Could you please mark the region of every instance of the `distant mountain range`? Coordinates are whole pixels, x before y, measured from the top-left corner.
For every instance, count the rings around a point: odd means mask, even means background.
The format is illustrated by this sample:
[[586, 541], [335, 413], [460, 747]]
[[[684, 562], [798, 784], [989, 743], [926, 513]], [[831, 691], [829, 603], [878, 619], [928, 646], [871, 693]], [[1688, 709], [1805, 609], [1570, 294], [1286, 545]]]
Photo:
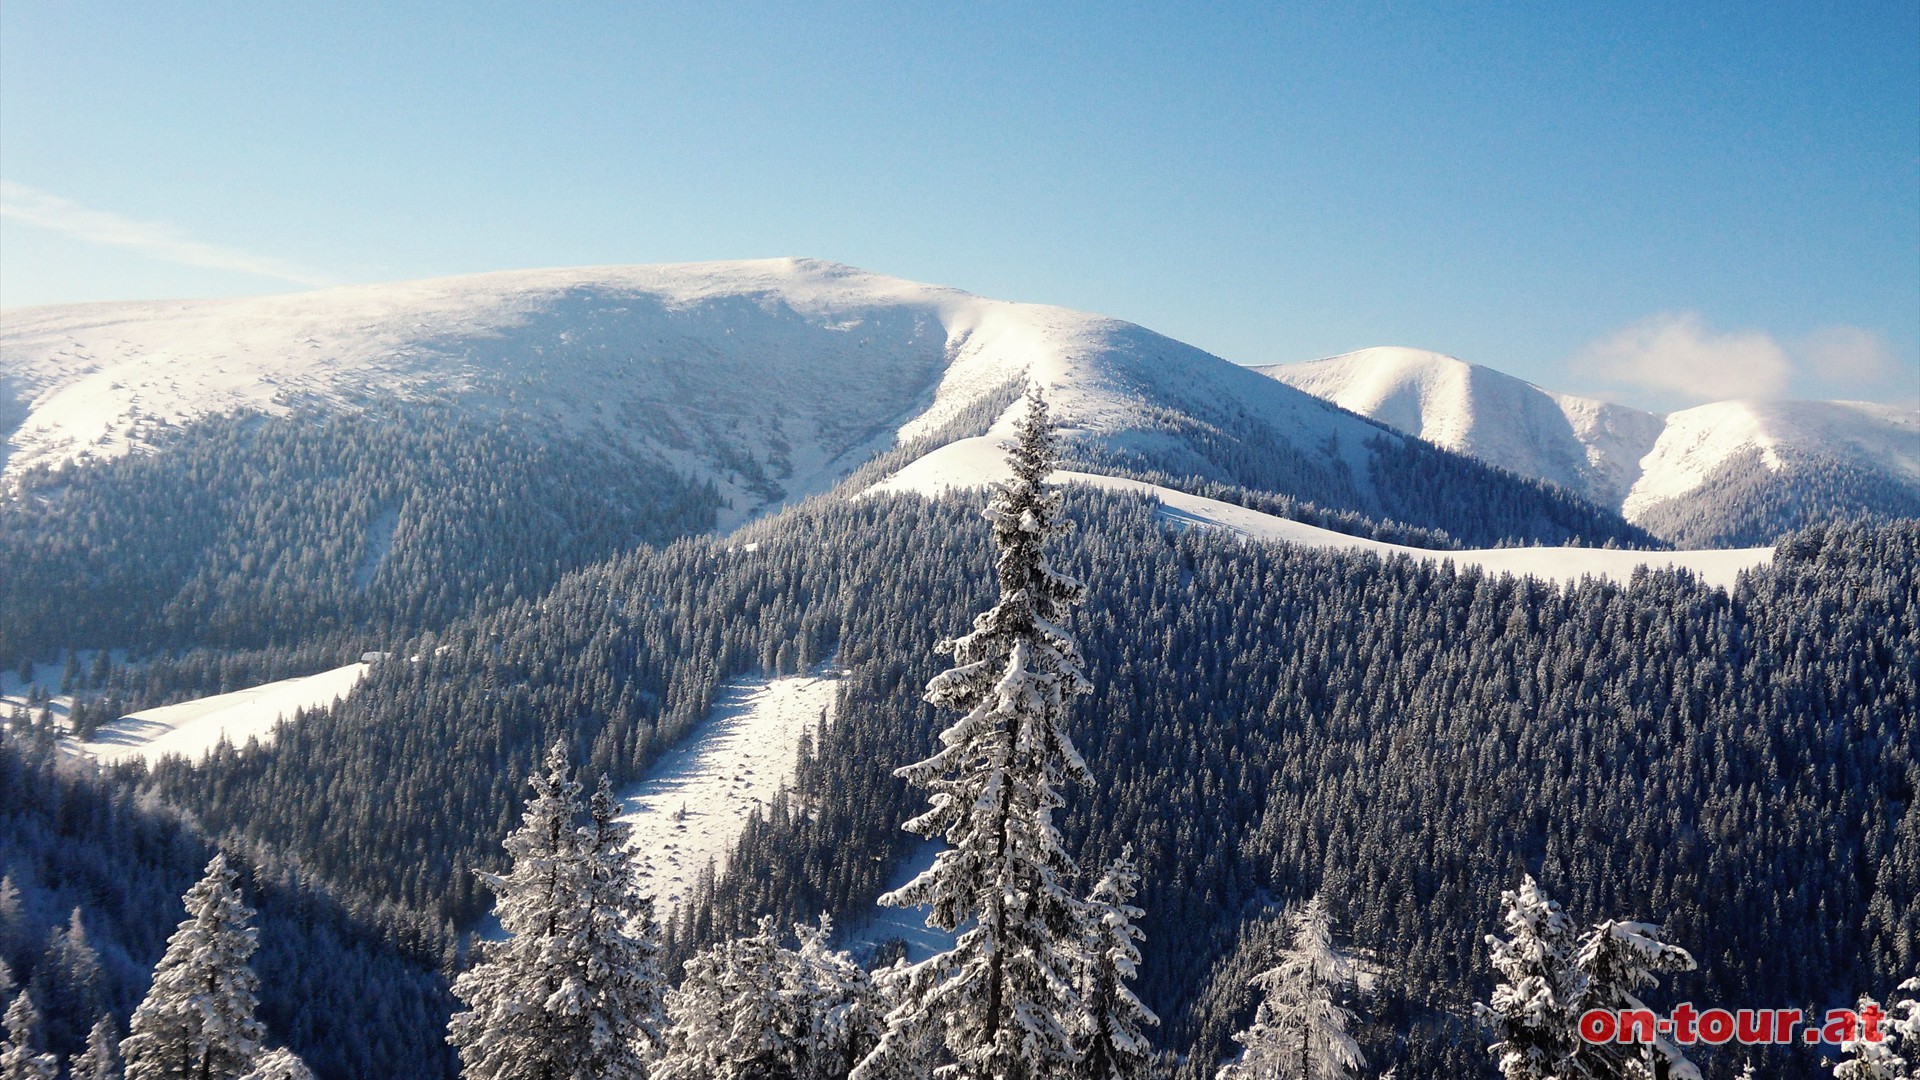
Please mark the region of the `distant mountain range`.
[[1681, 544], [1763, 543], [1784, 530], [1847, 512], [1920, 513], [1920, 412], [1864, 402], [1724, 401], [1661, 415], [1603, 401], [1560, 393], [1442, 354], [1408, 348], [1373, 348], [1317, 361], [1254, 369], [1398, 430], [1526, 476], [1547, 480], [1620, 512], [1627, 520]]
[[[340, 413], [397, 403], [448, 406], [458, 414], [612, 447], [638, 468], [661, 468], [718, 490], [721, 528], [798, 497], [824, 492], [879, 453], [917, 454], [981, 432], [1006, 408], [1008, 388], [1031, 378], [1047, 388], [1081, 470], [1182, 485], [1219, 484], [1452, 534], [1465, 542], [1645, 539], [1620, 518], [1673, 541], [1699, 546], [1767, 543], [1783, 529], [1847, 512], [1920, 513], [1920, 415], [1863, 403], [1722, 403], [1662, 416], [1545, 390], [1486, 368], [1414, 349], [1373, 349], [1313, 363], [1249, 369], [1121, 320], [1041, 305], [993, 300], [810, 259], [776, 260], [511, 272], [258, 298], [55, 306], [8, 311], [0, 328], [0, 417], [6, 474], [165, 446], [172, 435], [205, 419], [244, 413]], [[1475, 514], [1502, 507], [1509, 524], [1481, 527]]]
[[[619, 449], [635, 462], [717, 485], [723, 528], [792, 498], [823, 492], [873, 456], [980, 434], [1011, 402], [1008, 389], [1031, 379], [1045, 387], [1083, 468], [1273, 492], [1326, 507], [1448, 531], [1465, 541], [1633, 538], [1614, 515], [1571, 504], [1560, 494], [1433, 449], [1256, 372], [1125, 321], [1053, 307], [999, 301], [814, 260], [779, 260], [517, 272], [231, 300], [95, 304], [11, 310], [0, 327], [0, 421], [8, 421], [6, 473], [164, 446], [170, 436], [207, 418], [238, 413], [350, 412], [395, 403], [432, 404]], [[1434, 470], [1500, 491], [1475, 503], [1506, 506], [1523, 527], [1474, 536], [1480, 516], [1433, 500]]]

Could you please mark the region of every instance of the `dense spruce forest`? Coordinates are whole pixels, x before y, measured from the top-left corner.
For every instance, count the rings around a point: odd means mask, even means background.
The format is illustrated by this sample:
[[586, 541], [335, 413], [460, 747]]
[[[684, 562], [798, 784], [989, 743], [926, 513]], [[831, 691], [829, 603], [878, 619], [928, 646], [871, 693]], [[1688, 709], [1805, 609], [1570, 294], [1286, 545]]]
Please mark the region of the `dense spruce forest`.
[[720, 500], [712, 488], [579, 439], [537, 434], [518, 423], [487, 423], [446, 408], [384, 406], [357, 412], [216, 418], [181, 430], [165, 441], [163, 452], [24, 474], [0, 504], [0, 657], [8, 668], [27, 658], [52, 659], [64, 648], [111, 647], [147, 654], [196, 646], [228, 650], [332, 641], [363, 633], [380, 640], [444, 624], [479, 603], [542, 593], [565, 572], [630, 548], [710, 529]]
[[[1919, 525], [1834, 526], [1789, 537], [1774, 566], [1729, 595], [1667, 572], [1564, 590], [1415, 561], [1312, 552], [1166, 528], [1148, 500], [1078, 490], [1069, 501], [1078, 526], [1060, 561], [1091, 587], [1078, 627], [1096, 694], [1077, 708], [1075, 736], [1098, 780], [1073, 798], [1062, 824], [1090, 862], [1132, 840], [1146, 880], [1142, 996], [1167, 1019], [1164, 1046], [1233, 1028], [1194, 1004], [1210, 965], [1275, 906], [1323, 892], [1353, 945], [1380, 964], [1378, 1060], [1407, 1062], [1410, 1075], [1465, 1075], [1486, 1068], [1482, 1037], [1464, 1019], [1490, 979], [1482, 937], [1496, 922], [1500, 891], [1532, 871], [1575, 913], [1653, 918], [1703, 962], [1673, 993], [1733, 1005], [1842, 1003], [1863, 988], [1893, 985], [1914, 962], [1920, 835], [1913, 717], [1920, 692]], [[924, 754], [935, 722], [918, 695], [935, 668], [930, 641], [979, 606], [987, 573], [981, 523], [968, 501], [878, 498], [811, 503], [722, 540], [691, 538], [567, 577], [553, 592], [414, 641], [345, 705], [285, 729], [272, 749], [158, 768], [143, 782], [217, 831], [238, 827], [348, 891], [470, 925], [489, 903], [468, 869], [498, 865], [498, 842], [516, 819], [520, 783], [549, 739], [571, 739], [588, 774], [628, 779], [701, 717], [722, 681], [745, 671], [795, 672], [831, 656], [852, 670], [841, 717], [807, 757], [790, 800], [749, 830], [732, 868], [674, 937], [674, 954], [747, 929], [760, 912], [798, 919], [824, 909], [855, 925], [910, 847], [899, 827], [913, 803], [890, 769]], [[1805, 1056], [1782, 1055], [1780, 1075], [1804, 1075]], [[1226, 1047], [1194, 1046], [1203, 1062]]]
[[[156, 436], [157, 452], [28, 471], [0, 490], [0, 667], [58, 660], [64, 650], [110, 648], [145, 656], [202, 648], [231, 651], [388, 641], [546, 590], [564, 573], [632, 549], [710, 530], [723, 503], [713, 484], [593, 440], [543, 429], [526, 413], [472, 414], [444, 404], [368, 403], [363, 410], [215, 417]], [[1526, 543], [1661, 546], [1651, 535], [1561, 489], [1385, 432], [1368, 443], [1366, 476], [1355, 476], [1333, 447], [1302, 448], [1256, 416], [1226, 411], [1200, 418], [1148, 411], [1141, 434], [1082, 438], [1067, 447], [1065, 466], [1159, 482], [1357, 535], [1433, 548]], [[981, 395], [934, 431], [872, 459], [841, 490], [852, 491], [946, 442], [983, 433], [1018, 393], [1011, 383]], [[729, 452], [713, 467], [774, 498], [791, 468]]]
[[[1012, 384], [852, 474], [839, 490], [716, 537], [714, 487], [595, 449], [437, 412], [229, 419], [180, 433], [163, 453], [27, 475], [0, 514], [0, 658], [65, 662], [74, 724], [385, 654], [351, 699], [284, 724], [271, 747], [220, 747], [208, 760], [96, 770], [58, 760], [45, 719], [16, 714], [1, 762], [10, 824], [0, 894], [0, 959], [53, 1000], [48, 1033], [70, 1054], [91, 1009], [126, 1014], [214, 838], [238, 859], [262, 923], [263, 1018], [324, 1077], [446, 1073], [447, 984], [494, 899], [473, 871], [498, 870], [531, 773], [554, 740], [570, 746], [584, 782], [634, 780], [701, 720], [729, 679], [801, 672], [830, 659], [849, 670], [837, 719], [806, 744], [790, 791], [751, 821], [725, 875], [704, 882], [663, 937], [670, 974], [713, 943], [827, 913], [855, 932], [919, 845], [898, 827], [921, 806], [891, 770], [926, 755], [939, 722], [920, 696], [941, 663], [930, 648], [989, 600], [992, 558], [977, 494], [858, 496], [868, 485], [945, 441], [982, 433], [1018, 392]], [[1531, 873], [1580, 920], [1650, 918], [1701, 961], [1656, 996], [1726, 1005], [1828, 1007], [1894, 985], [1920, 965], [1920, 608], [1920, 522], [1879, 518], [1798, 531], [1731, 594], [1666, 571], [1563, 589], [1434, 563], [1269, 545], [1169, 526], [1148, 498], [1072, 487], [1056, 563], [1089, 586], [1073, 619], [1094, 693], [1072, 706], [1072, 735], [1094, 774], [1058, 817], [1089, 875], [1131, 843], [1140, 872], [1144, 963], [1135, 988], [1164, 1021], [1153, 1037], [1183, 1077], [1209, 1076], [1254, 1011], [1246, 976], [1271, 964], [1290, 911], [1317, 895], [1370, 976], [1352, 1005], [1367, 1060], [1409, 1076], [1487, 1075], [1486, 1035], [1471, 1019], [1493, 980], [1485, 937], [1499, 926], [1501, 894]], [[1342, 470], [1331, 447], [1305, 452], [1224, 415], [1169, 422], [1205, 452], [1068, 442], [1065, 466], [1133, 476], [1352, 533], [1437, 549], [1544, 541], [1658, 547], [1652, 536], [1563, 493], [1413, 442], [1378, 441], [1365, 483]], [[86, 995], [58, 990], [82, 926], [104, 974]], [[1752, 1056], [1771, 1076], [1813, 1076], [1818, 1058], [1796, 1048]], [[1729, 1077], [1742, 1051], [1697, 1056]]]

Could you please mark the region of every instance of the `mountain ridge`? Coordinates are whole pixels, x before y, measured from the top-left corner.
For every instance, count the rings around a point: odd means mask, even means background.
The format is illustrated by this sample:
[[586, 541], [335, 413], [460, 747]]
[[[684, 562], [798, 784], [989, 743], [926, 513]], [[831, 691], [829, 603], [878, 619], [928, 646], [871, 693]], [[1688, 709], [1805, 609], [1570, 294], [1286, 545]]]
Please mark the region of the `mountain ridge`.
[[[1664, 415], [1553, 390], [1445, 354], [1398, 347], [1377, 347], [1303, 363], [1260, 366], [1253, 370], [1446, 448], [1574, 491], [1640, 525], [1664, 521], [1666, 538], [1678, 542], [1756, 542], [1823, 516], [1818, 505], [1770, 522], [1746, 503], [1819, 504], [1814, 475], [1837, 467], [1870, 478], [1886, 497], [1853, 497], [1823, 511], [1911, 513], [1920, 506], [1920, 412], [1867, 402], [1734, 400], [1704, 404]], [[1728, 524], [1743, 515], [1754, 520], [1744, 527]]]
[[997, 300], [818, 260], [786, 259], [517, 271], [229, 300], [142, 302], [17, 309], [0, 326], [0, 417], [19, 416], [7, 436], [6, 476], [155, 448], [177, 429], [220, 414], [363, 411], [378, 402], [452, 405], [461, 415], [518, 422], [619, 448], [639, 466], [658, 466], [719, 491], [722, 529], [797, 497], [824, 492], [874, 454], [939, 433], [1013, 382], [1042, 385], [1069, 441], [1105, 468], [1156, 471], [1266, 489], [1376, 516], [1391, 516], [1415, 482], [1403, 457], [1425, 455], [1387, 427], [1207, 352], [1121, 319], [1042, 304]]

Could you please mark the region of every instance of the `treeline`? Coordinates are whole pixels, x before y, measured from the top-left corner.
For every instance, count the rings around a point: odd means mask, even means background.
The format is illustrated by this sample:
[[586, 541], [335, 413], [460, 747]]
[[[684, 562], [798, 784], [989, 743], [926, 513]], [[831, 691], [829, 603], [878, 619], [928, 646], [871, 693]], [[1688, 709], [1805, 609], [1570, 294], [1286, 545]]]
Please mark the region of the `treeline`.
[[[1079, 628], [1096, 694], [1075, 711], [1074, 739], [1107, 782], [1076, 805], [1068, 840], [1093, 864], [1132, 839], [1147, 887], [1142, 997], [1167, 1020], [1166, 1045], [1225, 1030], [1189, 1005], [1211, 960], [1230, 951], [1242, 919], [1318, 891], [1364, 953], [1387, 958], [1413, 1076], [1481, 1066], [1483, 1046], [1462, 1018], [1488, 970], [1481, 938], [1502, 888], [1532, 871], [1577, 909], [1645, 912], [1710, 963], [1681, 986], [1724, 1004], [1828, 1003], [1860, 987], [1890, 985], [1916, 950], [1920, 812], [1914, 812], [1919, 524], [1836, 527], [1799, 536], [1733, 596], [1667, 572], [1565, 590], [1431, 564], [1261, 545], [1165, 529], [1143, 499], [1078, 491], [1059, 563], [1092, 586]], [[852, 671], [840, 717], [802, 767], [792, 802], [751, 827], [698, 926], [676, 937], [676, 953], [745, 931], [763, 912], [799, 922], [824, 909], [855, 921], [893, 874], [911, 801], [889, 770], [924, 755], [935, 721], [918, 696], [933, 672], [929, 635], [963, 627], [987, 577], [983, 525], [966, 501], [894, 497], [810, 504], [721, 541], [698, 539], [629, 554], [566, 579], [553, 592], [418, 640], [343, 707], [283, 731], [272, 750], [156, 769], [152, 784], [218, 829], [237, 827], [294, 853], [324, 879], [468, 924], [486, 908], [469, 868], [492, 865], [540, 746], [562, 735], [581, 748], [588, 778], [631, 779], [702, 716], [723, 680], [749, 671], [796, 672], [833, 654]]]
[[276, 417], [242, 415], [206, 420], [174, 435], [158, 453], [30, 472], [0, 498], [0, 664], [55, 660], [63, 648], [112, 647], [144, 653], [195, 646], [235, 649], [408, 633], [445, 623], [475, 607], [542, 593], [566, 571], [634, 547], [709, 529], [720, 501], [714, 488], [598, 445], [530, 428], [531, 420], [467, 418], [445, 407], [421, 405]]
[[[1154, 477], [1180, 478], [1169, 486], [1196, 493], [1206, 483], [1285, 499], [1288, 506], [1311, 507], [1315, 516], [1296, 519], [1349, 533], [1426, 547], [1457, 545], [1476, 548], [1528, 544], [1584, 544], [1656, 549], [1665, 545], [1652, 534], [1558, 486], [1514, 473], [1397, 433], [1366, 417], [1353, 418], [1382, 429], [1360, 448], [1366, 462], [1366, 476], [1355, 476], [1338, 441], [1304, 447], [1262, 417], [1217, 403], [1189, 414], [1147, 407], [1132, 421], [1137, 430], [1116, 438], [1069, 436], [1062, 448], [1062, 468], [1162, 482]], [[1400, 529], [1421, 530], [1451, 538], [1436, 543], [1413, 534], [1393, 536]]]
[[[124, 1034], [132, 1011], [147, 990], [151, 971], [181, 915], [180, 898], [214, 852], [214, 843], [180, 815], [96, 774], [54, 749], [0, 730], [0, 959], [43, 1014], [41, 1049], [67, 1059], [83, 1053], [92, 1026], [104, 1015]], [[330, 897], [321, 882], [257, 844], [231, 834], [221, 842], [259, 912], [260, 946], [251, 963], [261, 979], [259, 1017], [323, 1078], [451, 1076], [455, 1062], [440, 1037], [452, 1002], [442, 968], [456, 960], [453, 941], [420, 921], [354, 915]]]

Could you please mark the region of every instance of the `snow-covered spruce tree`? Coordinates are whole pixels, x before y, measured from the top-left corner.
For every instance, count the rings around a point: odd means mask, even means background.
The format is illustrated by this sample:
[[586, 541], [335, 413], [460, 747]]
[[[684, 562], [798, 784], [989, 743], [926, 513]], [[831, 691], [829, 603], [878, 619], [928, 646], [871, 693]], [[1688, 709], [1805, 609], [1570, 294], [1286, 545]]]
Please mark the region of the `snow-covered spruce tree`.
[[884, 1010], [876, 982], [845, 953], [828, 948], [832, 925], [824, 915], [818, 926], [795, 925], [798, 949], [786, 949], [771, 918], [762, 918], [754, 934], [710, 947], [689, 961], [681, 985], [668, 995], [667, 1051], [655, 1065], [654, 1080], [746, 1080], [770, 1076], [791, 1080], [841, 1080], [879, 1039]]
[[680, 985], [667, 995], [666, 1005], [670, 1023], [666, 1036], [666, 1050], [653, 1069], [656, 1080], [748, 1080], [785, 1074], [791, 1064], [792, 1050], [782, 1029], [779, 949], [775, 920], [763, 916], [754, 934], [715, 944], [688, 960]]
[[1578, 1006], [1585, 992], [1585, 981], [1574, 965], [1576, 945], [1572, 921], [1528, 874], [1519, 889], [1502, 892], [1506, 940], [1490, 934], [1486, 939], [1494, 968], [1501, 978], [1487, 1003], [1476, 1006], [1478, 1015], [1497, 1040], [1489, 1047], [1504, 1080], [1550, 1080], [1579, 1075], [1576, 1059], [1581, 1047], [1578, 1031]]
[[302, 1059], [288, 1049], [280, 1048], [263, 1054], [253, 1069], [244, 1075], [240, 1080], [315, 1080], [315, 1075]]
[[184, 897], [188, 918], [179, 924], [156, 968], [150, 988], [130, 1019], [129, 1036], [120, 1044], [127, 1080], [233, 1080], [249, 1070], [260, 1053], [264, 1027], [254, 1016], [258, 981], [248, 963], [257, 946], [257, 931], [249, 925], [254, 913], [242, 900], [237, 885], [238, 876], [222, 852], [211, 859], [204, 876]]
[[830, 948], [832, 923], [824, 912], [816, 926], [794, 925], [798, 948], [783, 955], [782, 994], [787, 1003], [793, 1031], [796, 1080], [842, 1080], [877, 1043], [884, 1031], [885, 1008], [876, 981], [848, 953]]
[[466, 1080], [585, 1080], [593, 1041], [584, 1021], [589, 999], [583, 941], [587, 930], [582, 907], [591, 890], [574, 823], [580, 808], [580, 784], [572, 779], [564, 743], [556, 742], [547, 755], [544, 774], [537, 770], [528, 780], [534, 791], [519, 828], [503, 841], [513, 863], [505, 874], [480, 873], [496, 898], [494, 911], [507, 935], [506, 940], [478, 946], [478, 961], [455, 979], [451, 992], [468, 1007], [449, 1019], [447, 1041], [457, 1048]]
[[[1661, 929], [1651, 924], [1607, 919], [1583, 935], [1574, 959], [1582, 987], [1574, 1018], [1593, 1008], [1617, 1011], [1647, 1009], [1635, 992], [1658, 985], [1658, 973], [1694, 970], [1696, 963], [1686, 950], [1660, 940]], [[1653, 1044], [1589, 1043], [1580, 1041], [1578, 1055], [1590, 1075], [1625, 1080], [1656, 1080], [1656, 1059], [1664, 1065], [1664, 1080], [1701, 1080], [1701, 1074], [1674, 1042], [1656, 1034]]]
[[1142, 1028], [1159, 1023], [1157, 1016], [1136, 997], [1128, 985], [1136, 974], [1140, 958], [1138, 944], [1145, 936], [1133, 923], [1144, 913], [1130, 902], [1137, 890], [1139, 876], [1130, 844], [1111, 862], [1087, 901], [1087, 962], [1079, 987], [1087, 1016], [1075, 1040], [1079, 1056], [1074, 1075], [1085, 1080], [1128, 1080], [1145, 1075], [1153, 1052]]
[[[1882, 1023], [1879, 1027], [1881, 1038], [1868, 1040], [1863, 1030], [1855, 1030], [1855, 1037], [1841, 1042], [1842, 1059], [1834, 1065], [1833, 1074], [1836, 1080], [1905, 1080], [1909, 1075], [1906, 1058], [1898, 1052], [1899, 1038]], [[1872, 997], [1862, 996], [1857, 1002], [1857, 1011], [1863, 1015], [1870, 1009], [1879, 1010], [1879, 1005]]]
[[589, 804], [590, 824], [579, 833], [581, 855], [584, 862], [584, 906], [581, 942], [586, 992], [583, 1016], [589, 1056], [580, 1064], [581, 1074], [608, 1080], [647, 1080], [647, 1059], [661, 1047], [666, 981], [661, 971], [652, 898], [641, 893], [637, 872], [627, 847], [631, 827], [618, 819], [620, 808], [604, 775]]
[[1218, 1071], [1216, 1080], [1348, 1080], [1366, 1061], [1345, 1027], [1355, 1016], [1334, 1001], [1335, 994], [1351, 981], [1350, 963], [1333, 945], [1329, 919], [1323, 901], [1317, 896], [1292, 916], [1292, 940], [1277, 966], [1255, 977], [1254, 984], [1265, 991], [1252, 1026], [1234, 1037], [1244, 1048], [1241, 1058]]
[[89, 1033], [86, 1049], [69, 1063], [71, 1080], [122, 1080], [125, 1070], [118, 1050], [119, 1034], [117, 1026], [109, 1014], [96, 1020]]
[[[1895, 1002], [1884, 1011], [1885, 1018], [1879, 1025], [1881, 1039], [1867, 1040], [1864, 1030], [1856, 1032], [1856, 1038], [1842, 1042], [1843, 1059], [1833, 1069], [1836, 1080], [1905, 1080], [1920, 1073], [1920, 1001], [1909, 998]], [[1913, 978], [1900, 985], [1901, 991], [1920, 991], [1920, 978]], [[1857, 1008], [1863, 1015], [1869, 1007], [1879, 1008], [1872, 998], [1862, 996]]]
[[58, 1074], [57, 1058], [52, 1053], [40, 1053], [40, 1030], [42, 1018], [30, 991], [22, 990], [7, 1008], [4, 1018], [5, 1039], [0, 1041], [0, 1080], [55, 1080]]
[[1067, 1075], [1075, 1056], [1070, 1027], [1082, 1010], [1074, 984], [1084, 937], [1080, 906], [1065, 884], [1078, 872], [1051, 819], [1066, 781], [1088, 782], [1088, 773], [1066, 730], [1066, 700], [1089, 691], [1076, 642], [1061, 624], [1066, 608], [1081, 597], [1083, 586], [1049, 566], [1042, 549], [1047, 539], [1064, 531], [1059, 494], [1044, 483], [1056, 463], [1056, 434], [1037, 386], [1029, 390], [1008, 459], [1013, 476], [997, 486], [986, 510], [998, 552], [999, 601], [975, 619], [970, 634], [939, 643], [955, 664], [930, 682], [924, 699], [962, 717], [939, 734], [940, 749], [896, 774], [930, 792], [931, 809], [906, 823], [908, 831], [947, 842], [930, 869], [880, 901], [891, 906], [930, 906], [929, 926], [951, 932], [971, 922], [950, 950], [923, 961], [908, 998], [892, 1011], [883, 1044], [854, 1074], [864, 1080], [891, 1076], [899, 1039], [931, 1022], [938, 1027], [948, 1058], [939, 1075], [972, 1080], [1030, 1080]]

